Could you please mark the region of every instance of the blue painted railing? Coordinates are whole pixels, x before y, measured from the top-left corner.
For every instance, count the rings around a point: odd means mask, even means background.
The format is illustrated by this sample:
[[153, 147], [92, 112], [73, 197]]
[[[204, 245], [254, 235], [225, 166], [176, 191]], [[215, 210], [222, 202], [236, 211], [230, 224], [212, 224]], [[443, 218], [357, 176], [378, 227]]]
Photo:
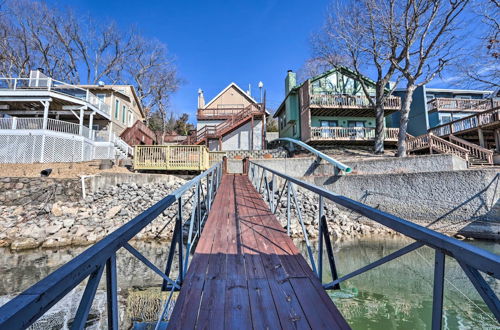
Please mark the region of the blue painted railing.
[[[0, 308], [0, 329], [26, 329], [74, 288], [89, 277], [88, 281], [72, 324], [72, 329], [83, 329], [84, 327], [102, 275], [105, 269], [106, 278], [108, 329], [119, 329], [118, 314], [116, 255], [119, 248], [124, 248], [163, 278], [163, 289], [171, 292], [158, 321], [159, 325], [166, 316], [173, 292], [180, 289], [188, 266], [190, 253], [193, 245], [200, 236], [203, 224], [206, 219], [222, 176], [222, 163], [218, 163], [181, 187], [70, 261], [48, 276], [14, 298]], [[135, 236], [165, 210], [177, 202], [178, 212], [166, 267], [164, 272], [159, 269], [127, 242]], [[194, 190], [193, 208], [190, 219], [183, 222], [182, 215], [183, 205], [182, 200], [185, 193]], [[178, 258], [179, 270], [178, 278], [174, 280], [170, 278], [170, 272], [175, 254]], [[186, 248], [184, 248], [182, 226], [189, 222], [189, 232]]]
[[338, 169], [347, 173], [349, 173], [353, 170], [350, 167], [340, 162], [316, 149], [301, 141], [290, 138], [280, 138], [275, 140], [282, 141], [292, 143], [297, 145], [307, 150], [315, 155], [331, 164]]
[[[277, 210], [285, 190], [287, 191], [286, 201], [287, 205], [287, 231], [290, 236], [291, 216], [291, 206], [293, 201], [296, 215], [303, 232], [307, 248], [307, 252], [312, 269], [318, 276], [321, 282], [323, 278], [323, 250], [326, 250], [333, 281], [323, 284], [325, 289], [339, 289], [342, 282], [388, 262], [415, 250], [425, 245], [435, 250], [434, 281], [432, 315], [432, 329], [437, 330], [442, 328], [442, 319], [445, 265], [445, 256], [449, 256], [457, 261], [498, 322], [500, 323], [500, 301], [498, 297], [480, 272], [490, 276], [496, 279], [500, 279], [500, 256], [480, 248], [471, 245], [440, 233], [340, 195], [261, 165], [250, 162], [248, 174], [251, 181], [259, 192], [264, 194], [273, 213]], [[333, 248], [328, 231], [327, 220], [324, 213], [325, 199], [333, 202], [379, 223], [415, 240], [415, 242], [357, 270], [338, 278], [333, 252]], [[319, 245], [317, 258], [314, 257], [305, 227], [301, 211], [301, 205], [294, 186], [303, 188], [318, 195], [319, 200], [318, 217], [318, 231]], [[281, 191], [278, 187], [282, 183]]]

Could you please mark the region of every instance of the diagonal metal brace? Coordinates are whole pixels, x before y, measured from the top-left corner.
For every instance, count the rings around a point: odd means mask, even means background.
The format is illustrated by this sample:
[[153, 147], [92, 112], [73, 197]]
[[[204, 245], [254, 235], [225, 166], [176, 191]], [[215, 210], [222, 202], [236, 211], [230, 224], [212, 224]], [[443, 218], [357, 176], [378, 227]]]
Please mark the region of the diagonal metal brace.
[[458, 262], [476, 289], [483, 299], [486, 304], [494, 315], [498, 322], [500, 322], [500, 302], [497, 295], [495, 293], [491, 288], [489, 284], [485, 281], [484, 277], [480, 274], [478, 270], [468, 265], [462, 261], [457, 259]]
[[149, 268], [159, 275], [166, 281], [176, 288], [180, 290], [180, 286], [166, 275], [158, 268], [153, 264], [145, 257], [128, 243], [125, 243], [123, 247], [138, 259], [142, 262]]
[[423, 243], [419, 242], [415, 242], [411, 244], [384, 257], [380, 259], [342, 277], [336, 280], [331, 282], [324, 285], [323, 286], [326, 290], [335, 288], [334, 287], [338, 284], [346, 280], [356, 276], [376, 267], [388, 262], [399, 257], [404, 255], [417, 249], [424, 245]]

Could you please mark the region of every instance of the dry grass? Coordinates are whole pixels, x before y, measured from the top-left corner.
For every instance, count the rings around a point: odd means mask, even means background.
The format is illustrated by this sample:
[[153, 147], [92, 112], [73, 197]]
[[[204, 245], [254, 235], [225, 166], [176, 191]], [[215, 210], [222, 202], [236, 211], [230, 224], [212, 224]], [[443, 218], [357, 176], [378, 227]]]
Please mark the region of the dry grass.
[[77, 178], [82, 175], [92, 175], [106, 172], [117, 173], [131, 173], [124, 167], [113, 166], [113, 168], [106, 170], [100, 170], [99, 167], [100, 161], [92, 161], [90, 162], [57, 163], [45, 163], [23, 164], [0, 164], [0, 177], [40, 177], [40, 172], [45, 169], [52, 168], [51, 178]]

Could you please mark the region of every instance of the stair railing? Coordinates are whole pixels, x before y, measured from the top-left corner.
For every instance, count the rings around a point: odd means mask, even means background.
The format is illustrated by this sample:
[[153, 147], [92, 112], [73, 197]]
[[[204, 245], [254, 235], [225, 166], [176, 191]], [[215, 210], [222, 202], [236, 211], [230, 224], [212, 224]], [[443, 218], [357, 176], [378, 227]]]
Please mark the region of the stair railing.
[[436, 151], [442, 153], [454, 154], [462, 158], [467, 161], [469, 161], [469, 150], [463, 147], [450, 142], [438, 137], [431, 133], [427, 133], [419, 136], [407, 139], [407, 148], [408, 152], [416, 151], [416, 150], [428, 148], [432, 151]]
[[453, 135], [450, 135], [449, 138], [451, 142], [455, 144], [468, 150], [470, 155], [481, 160], [485, 161], [489, 164], [493, 164], [493, 156], [494, 152], [491, 150], [489, 150], [480, 146], [457, 137]]

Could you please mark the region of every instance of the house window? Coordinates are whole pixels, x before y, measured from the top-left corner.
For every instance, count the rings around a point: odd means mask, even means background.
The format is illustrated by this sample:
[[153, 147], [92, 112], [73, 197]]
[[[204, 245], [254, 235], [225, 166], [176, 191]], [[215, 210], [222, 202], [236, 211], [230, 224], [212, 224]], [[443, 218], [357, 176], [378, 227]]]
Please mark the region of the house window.
[[442, 116], [441, 119], [441, 124], [445, 124], [450, 122], [452, 120], [451, 116]]
[[125, 105], [123, 105], [122, 108], [122, 123], [126, 124], [127, 109]]
[[99, 93], [95, 95], [97, 96], [97, 97], [100, 101], [104, 102], [105, 100], [106, 94]]
[[292, 127], [292, 134], [294, 137], [297, 133], [297, 126], [295, 123]]
[[336, 120], [320, 120], [320, 126], [323, 127], [337, 127], [338, 125], [338, 121]]
[[365, 127], [365, 122], [363, 121], [348, 121], [348, 127]]
[[133, 116], [132, 111], [129, 110], [128, 115], [128, 125], [131, 126], [134, 124]]
[[120, 102], [117, 98], [115, 101], [115, 112], [114, 116], [116, 120], [117, 119], [119, 118], [119, 112]]

